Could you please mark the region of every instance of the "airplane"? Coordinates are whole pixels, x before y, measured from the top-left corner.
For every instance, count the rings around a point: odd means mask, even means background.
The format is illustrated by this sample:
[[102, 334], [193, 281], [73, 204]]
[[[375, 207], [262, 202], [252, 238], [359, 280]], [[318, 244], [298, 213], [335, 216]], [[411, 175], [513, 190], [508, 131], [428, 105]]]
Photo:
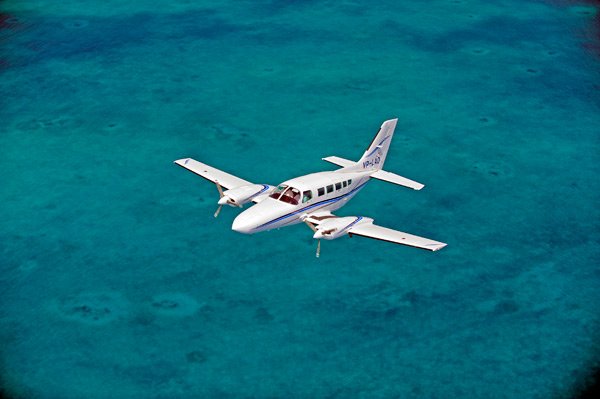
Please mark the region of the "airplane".
[[421, 190], [425, 185], [382, 169], [390, 146], [398, 118], [385, 121], [360, 159], [356, 162], [335, 156], [329, 156], [321, 159], [341, 167], [339, 170], [318, 172], [290, 179], [276, 186], [265, 184], [255, 184], [190, 158], [178, 159], [174, 163], [216, 184], [219, 195], [218, 207], [214, 215], [216, 219], [224, 205], [241, 208], [246, 203], [255, 203], [235, 218], [232, 225], [232, 230], [246, 234], [251, 234], [305, 222], [313, 231], [313, 238], [317, 240], [316, 258], [320, 256], [321, 239], [333, 240], [345, 236], [362, 236], [433, 251], [440, 250], [448, 244], [376, 225], [372, 218], [361, 216], [338, 217], [331, 213], [342, 207], [362, 189], [372, 179], [380, 180], [417, 190]]

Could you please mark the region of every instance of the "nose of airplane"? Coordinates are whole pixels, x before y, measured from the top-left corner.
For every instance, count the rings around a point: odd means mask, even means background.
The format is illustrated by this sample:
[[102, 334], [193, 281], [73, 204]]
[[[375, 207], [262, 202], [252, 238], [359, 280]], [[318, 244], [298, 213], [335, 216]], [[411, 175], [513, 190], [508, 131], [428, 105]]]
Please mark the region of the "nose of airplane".
[[232, 225], [232, 230], [242, 233], [247, 234], [249, 234], [254, 226], [252, 225], [254, 224], [250, 218], [242, 213], [235, 218]]

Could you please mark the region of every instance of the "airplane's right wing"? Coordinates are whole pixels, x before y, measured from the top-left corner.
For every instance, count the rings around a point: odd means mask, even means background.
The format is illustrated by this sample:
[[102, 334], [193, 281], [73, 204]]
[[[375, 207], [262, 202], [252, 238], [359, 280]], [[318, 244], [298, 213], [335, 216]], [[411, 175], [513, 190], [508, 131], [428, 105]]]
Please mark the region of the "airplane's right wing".
[[[268, 197], [275, 187], [267, 184], [255, 184], [190, 158], [173, 161], [178, 165], [216, 184], [220, 195], [219, 204], [220, 206], [215, 214], [215, 218], [219, 213], [222, 205], [227, 204], [233, 206], [241, 206], [246, 203], [251, 201], [257, 203]], [[228, 191], [223, 192], [222, 186]]]
[[236, 187], [254, 184], [252, 183], [220, 170], [190, 158], [180, 159], [173, 162], [178, 165], [214, 183], [218, 183], [219, 184], [227, 189], [231, 189]]

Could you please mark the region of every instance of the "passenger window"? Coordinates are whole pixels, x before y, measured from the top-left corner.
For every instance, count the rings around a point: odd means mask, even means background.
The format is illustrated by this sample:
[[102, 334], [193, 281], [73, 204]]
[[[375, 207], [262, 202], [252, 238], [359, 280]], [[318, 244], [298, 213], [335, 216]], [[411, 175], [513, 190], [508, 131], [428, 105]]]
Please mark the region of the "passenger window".
[[344, 188], [348, 187], [347, 186], [347, 181], [343, 181], [342, 183]]
[[304, 191], [303, 194], [302, 199], [302, 203], [305, 203], [311, 200], [312, 198], [312, 191], [308, 190], [310, 191]]
[[342, 184], [341, 183], [337, 183], [335, 184], [336, 190], [340, 190], [342, 188]]
[[327, 193], [329, 193], [333, 192], [333, 185], [328, 185], [327, 188]]
[[318, 188], [318, 196], [321, 196], [325, 194], [325, 190], [322, 186], [321, 188]]

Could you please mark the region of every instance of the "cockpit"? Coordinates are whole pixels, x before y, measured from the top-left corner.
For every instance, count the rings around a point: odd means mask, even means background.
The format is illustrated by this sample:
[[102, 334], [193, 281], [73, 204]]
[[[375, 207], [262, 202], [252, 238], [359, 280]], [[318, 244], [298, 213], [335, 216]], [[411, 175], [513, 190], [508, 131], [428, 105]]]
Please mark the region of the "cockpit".
[[279, 184], [276, 189], [269, 197], [293, 205], [298, 205], [301, 200], [303, 204], [312, 199], [312, 191], [308, 190], [303, 192], [293, 187], [288, 186], [284, 184]]

